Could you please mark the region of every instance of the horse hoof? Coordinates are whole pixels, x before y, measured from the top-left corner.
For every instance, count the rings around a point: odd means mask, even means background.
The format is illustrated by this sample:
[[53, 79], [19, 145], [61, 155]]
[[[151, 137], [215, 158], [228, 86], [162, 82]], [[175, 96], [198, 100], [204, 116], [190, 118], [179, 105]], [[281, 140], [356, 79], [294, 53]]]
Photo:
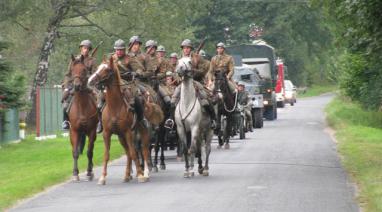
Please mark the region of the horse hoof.
[[227, 142], [224, 147], [226, 149], [230, 149], [230, 146]]
[[154, 167], [153, 168], [153, 172], [158, 172], [158, 167], [156, 166]]
[[106, 184], [106, 180], [104, 178], [100, 178], [97, 184], [100, 185], [105, 185]]
[[209, 171], [208, 170], [204, 170], [202, 174], [204, 176], [209, 176]]
[[131, 176], [125, 176], [124, 181], [124, 182], [128, 182], [134, 178], [130, 175]]
[[204, 169], [203, 168], [199, 168], [201, 169], [198, 169], [198, 173], [201, 174], [203, 174]]
[[183, 158], [179, 156], [176, 157], [178, 158], [176, 158], [178, 162], [182, 162], [183, 160]]
[[184, 172], [184, 178], [190, 178], [190, 173], [188, 172]]
[[161, 165], [160, 166], [161, 171], [162, 170], [166, 170], [166, 166], [167, 165], [163, 164]]
[[87, 181], [92, 181], [94, 178], [94, 173], [89, 174], [91, 175], [87, 175]]
[[144, 183], [148, 181], [148, 178], [146, 178], [143, 176], [138, 176], [138, 182], [140, 183]]
[[79, 176], [77, 175], [78, 176], [73, 176], [72, 178], [72, 182], [79, 182], [80, 180]]
[[222, 146], [218, 144], [217, 149], [221, 149], [222, 147]]
[[195, 175], [193, 171], [189, 173], [190, 178], [191, 177], [194, 177]]

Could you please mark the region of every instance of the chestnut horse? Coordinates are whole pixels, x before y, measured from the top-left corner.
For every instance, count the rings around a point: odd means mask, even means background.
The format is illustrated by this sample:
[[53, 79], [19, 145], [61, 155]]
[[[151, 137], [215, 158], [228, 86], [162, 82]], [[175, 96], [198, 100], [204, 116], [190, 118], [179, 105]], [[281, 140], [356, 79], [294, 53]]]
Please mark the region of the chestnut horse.
[[87, 176], [88, 180], [92, 180], [94, 176], [93, 171], [93, 160], [92, 162], [93, 155], [94, 143], [96, 139], [96, 130], [98, 119], [95, 99], [91, 91], [87, 87], [87, 74], [88, 70], [84, 63], [84, 56], [76, 60], [72, 54], [72, 60], [70, 66], [71, 74], [73, 78], [74, 92], [71, 108], [68, 115], [70, 124], [70, 139], [72, 147], [72, 153], [74, 161], [73, 172], [73, 181], [79, 181], [79, 172], [77, 163], [80, 153], [82, 154], [85, 144], [86, 135], [89, 138], [87, 155], [88, 159]]
[[[106, 105], [102, 114], [103, 132], [104, 146], [105, 144], [104, 156], [103, 171], [98, 183], [102, 185], [106, 184], [107, 164], [109, 160], [109, 154], [112, 134], [116, 134], [118, 137], [121, 144], [125, 150], [127, 161], [125, 176], [124, 180], [127, 182], [131, 180], [131, 170], [132, 160], [134, 160], [137, 172], [138, 182], [147, 182], [149, 178], [148, 159], [149, 161], [149, 144], [150, 146], [149, 134], [146, 128], [136, 121], [136, 118], [130, 107], [124, 99], [124, 94], [121, 87], [125, 86], [121, 79], [119, 71], [111, 56], [108, 62], [104, 61], [98, 68], [96, 72], [89, 78], [88, 83], [91, 86], [97, 83], [103, 83], [106, 89], [105, 97]], [[143, 148], [142, 149], [144, 161], [144, 174], [142, 168], [138, 159], [134, 141], [134, 130], [137, 129], [141, 140]]]

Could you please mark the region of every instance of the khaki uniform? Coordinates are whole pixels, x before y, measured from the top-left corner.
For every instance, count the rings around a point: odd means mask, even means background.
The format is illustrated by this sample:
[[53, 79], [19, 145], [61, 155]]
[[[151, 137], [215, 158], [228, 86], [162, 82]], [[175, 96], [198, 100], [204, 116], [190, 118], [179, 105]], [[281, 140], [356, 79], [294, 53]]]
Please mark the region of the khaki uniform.
[[210, 66], [208, 74], [208, 81], [213, 81], [215, 77], [215, 74], [222, 71], [229, 80], [228, 83], [230, 88], [232, 92], [235, 91], [236, 86], [235, 85], [232, 81], [232, 77], [234, 73], [234, 62], [233, 57], [224, 53], [221, 55], [215, 55], [211, 60]]

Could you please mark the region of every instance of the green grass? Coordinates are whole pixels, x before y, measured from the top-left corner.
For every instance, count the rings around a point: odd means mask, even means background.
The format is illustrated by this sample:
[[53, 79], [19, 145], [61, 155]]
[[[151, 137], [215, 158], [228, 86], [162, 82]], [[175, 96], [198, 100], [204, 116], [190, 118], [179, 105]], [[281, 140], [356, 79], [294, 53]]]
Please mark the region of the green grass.
[[328, 122], [336, 131], [336, 137], [339, 142], [338, 147], [340, 153], [343, 157], [343, 163], [345, 167], [359, 185], [360, 191], [358, 199], [364, 210], [372, 212], [377, 211], [382, 211], [382, 124], [382, 112], [364, 111], [359, 105], [342, 98], [337, 97], [326, 108]]
[[337, 86], [336, 85], [332, 85], [328, 84], [330, 85], [313, 85], [312, 87], [308, 87], [305, 92], [303, 92], [299, 91], [297, 96], [301, 98], [308, 97], [317, 96], [325, 93], [332, 92], [333, 92], [337, 90]]
[[[1, 146], [0, 151], [0, 212], [16, 203], [16, 201], [25, 198], [42, 191], [46, 188], [53, 185], [64, 181], [71, 178], [73, 162], [71, 152], [71, 146], [68, 137], [47, 140], [45, 141], [37, 141], [30, 137], [18, 144], [10, 144]], [[102, 136], [98, 136], [95, 146], [94, 153], [94, 164], [102, 164], [104, 144], [103, 146]], [[124, 152], [120, 144], [113, 138], [110, 154], [112, 159], [120, 157]], [[86, 146], [83, 155], [80, 155], [79, 164], [80, 173], [86, 171], [87, 163]]]

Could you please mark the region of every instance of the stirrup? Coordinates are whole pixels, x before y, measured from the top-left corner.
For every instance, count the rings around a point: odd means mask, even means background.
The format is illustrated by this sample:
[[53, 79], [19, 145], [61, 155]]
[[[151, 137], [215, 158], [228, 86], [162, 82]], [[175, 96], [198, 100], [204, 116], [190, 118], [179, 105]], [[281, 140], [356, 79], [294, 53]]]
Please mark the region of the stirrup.
[[167, 119], [165, 122], [164, 127], [168, 129], [173, 129], [174, 125], [174, 121], [171, 119]]
[[62, 129], [65, 130], [69, 130], [70, 128], [70, 122], [67, 120], [65, 120], [62, 124]]

